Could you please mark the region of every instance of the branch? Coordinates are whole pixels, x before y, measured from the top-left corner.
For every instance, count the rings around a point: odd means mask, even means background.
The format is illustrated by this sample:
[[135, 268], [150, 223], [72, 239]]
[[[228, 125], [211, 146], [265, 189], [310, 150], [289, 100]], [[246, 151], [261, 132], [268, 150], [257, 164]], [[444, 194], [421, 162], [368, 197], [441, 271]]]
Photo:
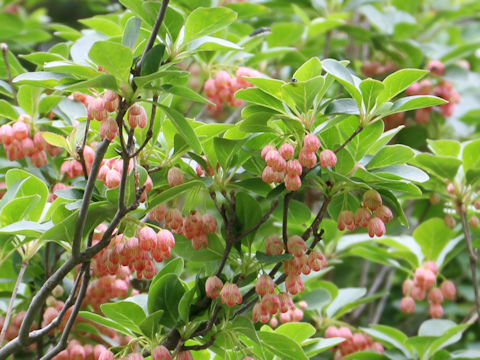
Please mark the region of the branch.
[[72, 246], [72, 258], [78, 258], [80, 252], [81, 242], [82, 237], [87, 217], [92, 196], [100, 166], [103, 159], [110, 143], [109, 139], [104, 139], [97, 148], [95, 156], [85, 189], [82, 201], [82, 205], [79, 212], [77, 225], [76, 226]]
[[88, 174], [86, 165], [83, 152], [85, 148], [88, 135], [88, 133], [90, 125], [90, 120], [87, 116], [87, 118], [84, 135], [81, 145], [77, 147], [77, 151], [84, 175], [84, 179], [88, 180]]
[[275, 200], [268, 212], [260, 219], [258, 223], [238, 236], [237, 237], [236, 241], [239, 241], [250, 234], [255, 231], [269, 219], [271, 215], [277, 207], [279, 203], [278, 200]]
[[141, 59], [137, 62], [134, 73], [134, 77], [140, 75], [141, 71], [141, 66], [148, 52], [153, 46], [154, 44], [167, 10], [169, 2], [169, 0], [163, 0], [162, 5], [154, 25], [146, 46], [142, 54]]
[[214, 344], [215, 340], [215, 337], [212, 336], [211, 339], [204, 344], [203, 345], [183, 346], [182, 346], [181, 350], [184, 351], [197, 351], [209, 348], [210, 346]]
[[288, 253], [287, 243], [288, 241], [288, 234], [287, 230], [288, 222], [288, 213], [289, 203], [294, 193], [293, 191], [287, 194], [284, 199], [283, 210], [283, 215], [282, 232], [282, 236], [285, 247], [285, 251]]
[[461, 207], [463, 206], [459, 205], [461, 221], [465, 239], [469, 255], [471, 273], [474, 290], [475, 300], [475, 305], [478, 316], [477, 320], [480, 325], [480, 298], [478, 282], [477, 275], [477, 268], [478, 256], [476, 252], [473, 248], [471, 234], [470, 229], [468, 224], [466, 211], [462, 211]]
[[10, 301], [7, 311], [3, 327], [1, 330], [0, 337], [0, 347], [3, 342], [7, 328], [9, 324], [13, 309], [14, 302], [15, 302], [19, 287], [22, 281], [25, 272], [28, 265], [28, 263], [24, 261], [22, 261], [21, 267], [14, 287]]
[[59, 342], [54, 348], [47, 352], [40, 360], [49, 360], [61, 351], [66, 348], [69, 335], [75, 322], [86, 294], [90, 278], [90, 263], [88, 262], [83, 264], [82, 268], [83, 272], [83, 279], [81, 288], [71, 315], [70, 316], [64, 329]]
[[362, 125], [361, 127], [360, 125], [351, 136], [340, 146], [333, 152], [337, 153], [343, 149], [346, 145], [352, 141], [355, 136], [359, 134], [363, 129]]
[[13, 79], [8, 58], [8, 46], [6, 43], [2, 43], [1, 46], [2, 54], [4, 59], [6, 71], [8, 79], [9, 84], [11, 88], [13, 99], [16, 105], [18, 106], [17, 94], [13, 84]]

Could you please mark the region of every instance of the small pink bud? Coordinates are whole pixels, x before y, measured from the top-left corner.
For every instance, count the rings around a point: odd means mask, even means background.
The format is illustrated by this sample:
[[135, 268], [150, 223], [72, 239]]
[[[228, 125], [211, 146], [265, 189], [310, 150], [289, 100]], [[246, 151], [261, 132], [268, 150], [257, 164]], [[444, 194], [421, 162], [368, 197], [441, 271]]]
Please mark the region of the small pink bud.
[[418, 286], [414, 286], [411, 292], [411, 297], [416, 300], [418, 301], [422, 301], [424, 298], [425, 300], [426, 292], [423, 288]]
[[119, 186], [121, 181], [121, 175], [118, 171], [114, 170], [109, 170], [106, 175], [105, 182], [105, 186], [106, 184], [107, 188], [111, 189]]
[[28, 137], [29, 137], [30, 132], [30, 128], [29, 127], [25, 122], [22, 121], [18, 121], [13, 124], [12, 129], [12, 134], [14, 138], [18, 140], [22, 140]]
[[434, 261], [429, 261], [424, 264], [424, 268], [430, 270], [436, 276], [438, 273], [438, 267]]
[[437, 60], [430, 60], [427, 66], [428, 69], [432, 75], [439, 76], [443, 76], [445, 72], [445, 66], [441, 61]]
[[293, 157], [294, 153], [294, 149], [292, 145], [287, 143], [284, 143], [279, 149], [279, 151], [282, 157], [286, 160], [287, 160]]
[[279, 310], [280, 306], [280, 301], [277, 295], [273, 293], [268, 293], [262, 298], [261, 305], [263, 311], [272, 315], [276, 314]]
[[169, 169], [167, 177], [170, 187], [172, 187], [180, 185], [184, 183], [184, 175], [182, 170], [176, 167], [173, 167]]
[[340, 337], [339, 333], [339, 329], [338, 329], [334, 326], [329, 326], [326, 330], [324, 336], [326, 338]]
[[371, 218], [371, 214], [369, 210], [365, 208], [358, 208], [355, 213], [354, 218], [355, 227], [356, 226], [363, 227], [367, 227], [369, 222]]
[[276, 179], [276, 175], [274, 170], [270, 166], [266, 166], [263, 171], [262, 174], [262, 180], [266, 183], [270, 184], [274, 183]]
[[353, 335], [350, 329], [346, 327], [341, 327], [338, 329], [338, 333], [339, 337], [342, 337], [348, 339], [352, 337]]
[[375, 210], [375, 212], [376, 216], [380, 218], [385, 224], [389, 222], [393, 217], [392, 211], [387, 206], [383, 205], [379, 207]]
[[443, 316], [444, 312], [442, 305], [441, 305], [437, 303], [431, 303], [429, 307], [430, 316], [433, 318], [439, 318]]
[[444, 222], [446, 226], [452, 229], [454, 228], [456, 224], [455, 220], [452, 215], [448, 214], [447, 213], [444, 217]]
[[266, 238], [265, 242], [266, 252], [269, 255], [281, 255], [285, 249], [283, 241], [277, 236], [275, 235], [271, 235]]
[[321, 166], [324, 168], [330, 168], [335, 166], [337, 162], [337, 158], [336, 154], [332, 151], [327, 149], [322, 151], [319, 156]]
[[129, 108], [128, 113], [128, 121], [131, 128], [136, 128], [137, 126], [141, 128], [145, 127], [147, 123], [147, 115], [146, 111], [142, 106], [138, 104], [134, 104]]
[[363, 196], [364, 207], [365, 207], [373, 211], [377, 210], [381, 205], [382, 207], [382, 199], [380, 194], [375, 190], [371, 189], [371, 190], [366, 191]]
[[304, 291], [304, 285], [303, 281], [299, 275], [295, 275], [289, 274], [291, 275], [288, 275], [285, 281], [285, 285], [286, 289], [290, 294], [295, 295], [303, 291]]
[[444, 297], [451, 300], [455, 298], [456, 294], [456, 288], [453, 282], [449, 280], [444, 280], [446, 281], [443, 281], [440, 288]]
[[267, 154], [272, 150], [276, 150], [273, 146], [269, 145], [267, 145], [262, 149], [261, 154], [262, 158], [265, 160]]
[[295, 176], [287, 175], [284, 179], [285, 184], [285, 188], [290, 191], [296, 191], [301, 187], [302, 183], [301, 179], [299, 176], [293, 175]]
[[179, 360], [194, 360], [194, 359], [190, 351], [180, 351], [177, 355], [176, 359]]
[[161, 345], [157, 346], [152, 350], [152, 359], [155, 360], [172, 360], [172, 357], [169, 351], [165, 346]]
[[279, 309], [281, 313], [285, 313], [290, 310], [294, 309], [294, 305], [293, 301], [291, 297], [288, 293], [282, 293], [278, 295], [278, 296], [280, 303], [280, 307]]
[[369, 236], [373, 238], [375, 236], [380, 237], [384, 235], [386, 231], [385, 226], [385, 225], [381, 219], [377, 217], [371, 218], [368, 224], [368, 230]]
[[344, 231], [346, 227], [349, 231], [353, 231], [355, 228], [355, 216], [352, 211], [348, 210], [344, 210], [340, 212], [340, 213], [337, 220], [337, 226], [340, 231]]
[[217, 221], [215, 217], [213, 215], [209, 214], [204, 214], [202, 217], [202, 221], [205, 229], [207, 233], [215, 233], [217, 228]]
[[221, 292], [224, 285], [222, 281], [216, 276], [210, 276], [207, 280], [205, 286], [206, 293], [209, 298], [214, 299], [218, 298], [219, 297]]
[[443, 303], [444, 297], [440, 288], [434, 288], [430, 290], [428, 296], [428, 300], [433, 303], [439, 304]]
[[308, 168], [311, 168], [316, 165], [317, 159], [315, 152], [310, 152], [305, 148], [300, 151], [299, 156], [299, 161], [301, 165]]
[[145, 226], [140, 228], [137, 232], [137, 237], [139, 241], [140, 247], [145, 251], [149, 251], [155, 247], [157, 237], [155, 231], [151, 228], [147, 226]]
[[273, 279], [269, 276], [265, 274], [262, 274], [257, 280], [255, 287], [255, 291], [261, 296], [265, 296], [266, 294], [270, 294], [274, 292], [275, 286]]
[[298, 160], [294, 159], [293, 160], [289, 160], [286, 165], [286, 171], [287, 175], [294, 176], [300, 176], [302, 173], [302, 166]]
[[321, 146], [320, 141], [316, 135], [314, 134], [309, 134], [304, 137], [304, 148], [307, 149], [308, 152], [312, 152], [315, 153], [320, 147]]
[[237, 285], [235, 284], [227, 283], [227, 285], [226, 283], [221, 291], [222, 301], [223, 304], [227, 304], [229, 306], [233, 306], [236, 304], [241, 304], [242, 302], [242, 297]]
[[408, 296], [411, 292], [414, 286], [414, 281], [410, 279], [406, 279], [403, 283], [402, 288], [402, 292], [404, 296]]
[[105, 106], [105, 107], [108, 112], [114, 112], [118, 110], [119, 104], [119, 98], [118, 96], [114, 91], [110, 90], [106, 90], [104, 94]]
[[473, 215], [472, 215], [469, 220], [469, 223], [472, 228], [477, 228], [479, 225], [479, 220], [477, 216]]
[[287, 244], [288, 252], [293, 255], [297, 257], [299, 257], [303, 255], [306, 250], [306, 244], [304, 240], [299, 236], [297, 235], [293, 235], [295, 236], [292, 236], [288, 239]]

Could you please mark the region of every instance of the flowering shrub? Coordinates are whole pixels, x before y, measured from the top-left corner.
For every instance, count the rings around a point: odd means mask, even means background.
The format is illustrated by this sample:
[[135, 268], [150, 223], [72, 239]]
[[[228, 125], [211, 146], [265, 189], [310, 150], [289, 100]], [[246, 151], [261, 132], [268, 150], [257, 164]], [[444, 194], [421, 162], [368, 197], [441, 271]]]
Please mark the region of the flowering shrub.
[[466, 20], [476, 16], [474, 4], [461, 10], [396, 1], [384, 7], [373, 2], [164, 0], [160, 1], [122, 0], [107, 13], [80, 20], [81, 31], [64, 24], [44, 24], [45, 18], [14, 1], [2, 6], [0, 81], [1, 200], [0, 205], [0, 360], [19, 357], [62, 360], [217, 359], [469, 359], [478, 357], [480, 302], [477, 274], [478, 263], [479, 161], [480, 141], [474, 137], [478, 112], [473, 94], [478, 90], [476, 43], [461, 43], [452, 24], [473, 33]]

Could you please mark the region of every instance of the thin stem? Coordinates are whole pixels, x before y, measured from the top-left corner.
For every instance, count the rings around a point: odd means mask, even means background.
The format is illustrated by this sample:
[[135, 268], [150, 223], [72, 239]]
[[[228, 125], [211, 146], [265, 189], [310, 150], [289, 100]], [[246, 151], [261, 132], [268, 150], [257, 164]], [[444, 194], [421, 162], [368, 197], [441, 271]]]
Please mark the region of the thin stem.
[[13, 84], [13, 79], [12, 75], [8, 58], [8, 46], [6, 43], [2, 43], [1, 46], [2, 53], [4, 60], [9, 84], [11, 88], [13, 99], [16, 105], [18, 106], [17, 94]]
[[84, 156], [84, 151], [86, 144], [89, 129], [90, 125], [90, 119], [87, 117], [84, 134], [83, 138], [82, 143], [77, 149], [77, 153], [79, 157], [79, 160], [81, 164], [85, 179], [88, 180], [88, 173]]
[[[131, 157], [135, 157], [141, 152], [151, 139], [153, 135], [153, 126], [156, 114], [156, 110], [157, 108], [156, 104], [153, 104], [152, 105], [150, 120], [149, 125], [144, 142], [142, 144], [139, 148]], [[153, 98], [153, 102], [156, 103], [158, 100], [158, 95], [154, 95]]]
[[169, 2], [169, 0], [163, 0], [162, 5], [154, 25], [146, 46], [142, 54], [141, 59], [137, 62], [134, 75], [136, 76], [140, 75], [141, 71], [141, 66], [148, 52], [153, 46], [154, 44], [167, 10]]
[[460, 204], [460, 215], [466, 243], [469, 254], [470, 266], [473, 286], [474, 288], [475, 301], [475, 305], [478, 316], [477, 320], [480, 325], [480, 297], [478, 284], [477, 273], [477, 268], [478, 256], [476, 252], [473, 247], [472, 242], [471, 234], [467, 219], [467, 215], [466, 212], [461, 210], [462, 206]]
[[340, 146], [333, 152], [337, 153], [343, 149], [349, 143], [363, 130], [363, 127], [361, 126], [359, 126], [351, 136]]
[[239, 241], [255, 231], [269, 219], [271, 215], [278, 206], [279, 202], [276, 199], [269, 210], [255, 225], [238, 236], [237, 237], [236, 241]]
[[8, 308], [2, 330], [0, 334], [0, 347], [3, 342], [7, 328], [8, 327], [13, 310], [14, 302], [15, 302], [19, 287], [21, 283], [28, 264], [27, 262], [23, 261], [14, 287]]
[[294, 193], [295, 192], [290, 192], [284, 197], [283, 212], [282, 232], [282, 236], [286, 251], [288, 253], [287, 243], [288, 241], [288, 233], [287, 229], [288, 225], [288, 215], [289, 203]]
[[92, 196], [100, 166], [103, 159], [110, 143], [109, 139], [104, 139], [97, 148], [95, 156], [85, 189], [82, 201], [82, 205], [79, 212], [77, 225], [76, 225], [72, 247], [72, 258], [78, 258], [80, 252], [81, 242], [82, 237], [87, 217]]

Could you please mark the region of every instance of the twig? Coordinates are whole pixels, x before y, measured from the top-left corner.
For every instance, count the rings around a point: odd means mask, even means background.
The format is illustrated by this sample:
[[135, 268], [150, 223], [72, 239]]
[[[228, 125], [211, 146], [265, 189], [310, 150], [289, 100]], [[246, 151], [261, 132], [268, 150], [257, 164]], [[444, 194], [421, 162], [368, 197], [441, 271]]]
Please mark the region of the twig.
[[154, 44], [167, 10], [169, 2], [169, 0], [163, 0], [162, 3], [161, 8], [155, 22], [145, 48], [140, 59], [137, 63], [135, 69], [134, 76], [140, 75], [141, 71], [141, 67], [144, 60], [148, 52], [153, 46]]
[[77, 153], [79, 157], [79, 160], [81, 164], [85, 179], [88, 180], [88, 174], [85, 160], [84, 155], [84, 151], [86, 144], [89, 129], [90, 125], [90, 120], [87, 116], [87, 119], [85, 127], [84, 136], [82, 142], [82, 144], [78, 147], [77, 148]]
[[82, 204], [79, 212], [77, 225], [76, 226], [72, 246], [72, 258], [78, 258], [80, 252], [81, 242], [86, 221], [92, 196], [100, 166], [103, 159], [110, 143], [109, 139], [104, 139], [97, 148], [89, 177], [86, 185], [84, 194], [82, 200]]
[[288, 243], [288, 233], [287, 229], [288, 225], [288, 215], [289, 203], [294, 193], [295, 192], [290, 192], [285, 195], [283, 207], [283, 213], [282, 232], [282, 236], [285, 248], [285, 250], [288, 254], [287, 241]]
[[8, 46], [5, 42], [0, 45], [1, 47], [2, 53], [4, 60], [9, 84], [11, 88], [13, 99], [16, 105], [18, 106], [17, 94], [13, 84], [13, 79], [12, 75], [8, 58]]
[[13, 310], [14, 302], [15, 302], [19, 287], [21, 283], [28, 264], [26, 261], [22, 261], [21, 267], [14, 287], [10, 301], [7, 311], [4, 323], [0, 335], [0, 346], [2, 345], [8, 325], [9, 325], [10, 320]]
[[255, 231], [269, 219], [271, 215], [278, 206], [279, 203], [277, 199], [272, 205], [268, 212], [260, 219], [258, 223], [238, 236], [237, 237], [236, 241], [239, 241], [250, 234]]
[[461, 221], [465, 239], [467, 247], [469, 254], [470, 265], [471, 271], [472, 281], [474, 289], [475, 301], [476, 310], [478, 315], [477, 321], [478, 321], [480, 325], [480, 297], [478, 284], [477, 273], [477, 268], [478, 256], [476, 252], [473, 248], [471, 234], [467, 219], [466, 211], [462, 211], [461, 207], [463, 206], [459, 205]]
[[86, 294], [90, 278], [90, 263], [88, 262], [82, 265], [83, 274], [83, 278], [82, 285], [79, 292], [75, 305], [72, 312], [62, 333], [59, 343], [45, 355], [40, 360], [49, 360], [61, 351], [67, 346], [68, 337], [75, 322]]
[[333, 152], [337, 153], [343, 149], [349, 143], [363, 130], [363, 127], [361, 126], [359, 126], [351, 136], [340, 146]]
[[202, 345], [182, 346], [181, 350], [184, 351], [197, 351], [209, 348], [210, 346], [214, 344], [215, 340], [215, 337], [212, 336], [212, 338], [204, 344]]

